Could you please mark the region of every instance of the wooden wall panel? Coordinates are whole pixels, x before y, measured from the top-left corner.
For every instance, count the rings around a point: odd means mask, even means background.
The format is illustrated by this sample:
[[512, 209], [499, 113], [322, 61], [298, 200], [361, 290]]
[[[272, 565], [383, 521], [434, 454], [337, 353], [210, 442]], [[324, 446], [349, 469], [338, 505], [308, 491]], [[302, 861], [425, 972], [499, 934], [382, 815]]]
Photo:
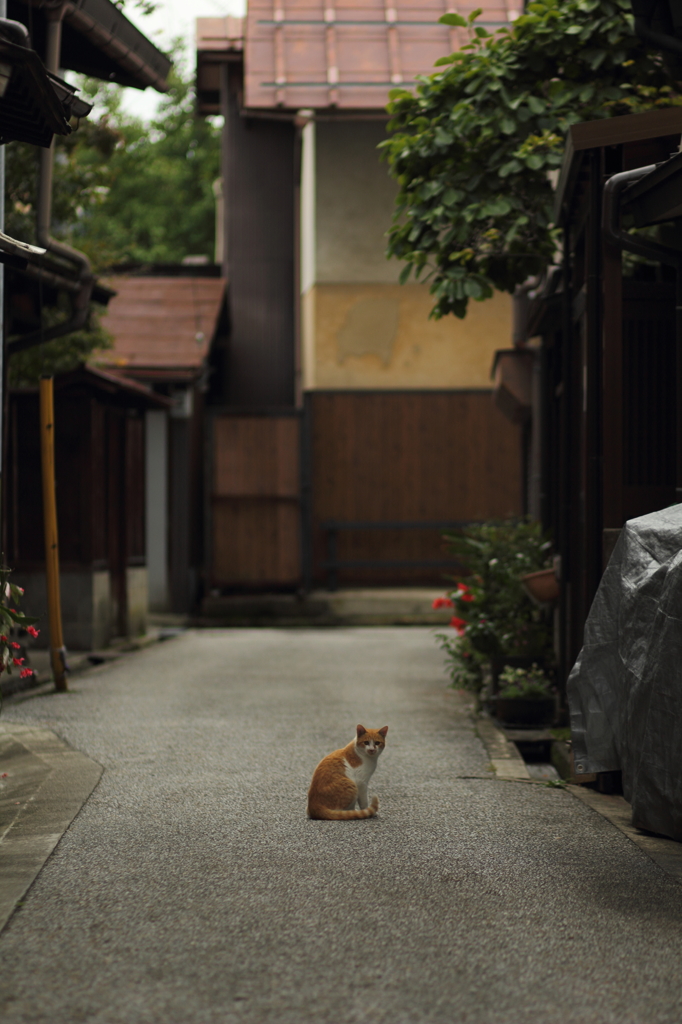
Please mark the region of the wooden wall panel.
[[[521, 450], [520, 429], [508, 421], [494, 406], [489, 391], [411, 392], [313, 392], [308, 397], [312, 430], [312, 502], [314, 575], [318, 582], [323, 579], [324, 535], [321, 525], [325, 520], [366, 521], [475, 520], [519, 515], [522, 511]], [[447, 557], [439, 531], [389, 531], [339, 532], [339, 557], [343, 559], [437, 559]], [[441, 582], [444, 569], [423, 570], [346, 570], [340, 575], [341, 582]]]
[[213, 551], [212, 568], [214, 584], [226, 586], [258, 586], [295, 584], [300, 578], [300, 515], [298, 505], [292, 502], [275, 502], [259, 499], [236, 500], [215, 498], [212, 507], [213, 529]]
[[216, 417], [215, 428], [214, 494], [222, 496], [245, 497], [261, 496], [297, 498], [299, 493], [299, 423], [296, 417], [225, 417]]
[[213, 420], [212, 449], [210, 578], [212, 586], [229, 589], [297, 586], [301, 578], [300, 528], [300, 422], [298, 416], [256, 416], [216, 415]]

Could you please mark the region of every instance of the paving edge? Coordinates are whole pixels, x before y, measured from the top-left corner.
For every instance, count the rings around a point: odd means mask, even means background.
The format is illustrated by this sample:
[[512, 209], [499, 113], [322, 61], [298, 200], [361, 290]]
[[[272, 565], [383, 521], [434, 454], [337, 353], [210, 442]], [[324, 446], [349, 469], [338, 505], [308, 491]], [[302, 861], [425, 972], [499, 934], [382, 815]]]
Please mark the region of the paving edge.
[[608, 795], [580, 785], [566, 785], [567, 791], [608, 820], [654, 861], [659, 867], [678, 881], [682, 882], [682, 844], [672, 839], [642, 831], [632, 825], [631, 819], [632, 811], [631, 806], [622, 796]]
[[73, 749], [48, 729], [21, 725], [17, 723], [0, 723], [0, 736], [9, 737], [25, 749], [28, 755], [44, 764], [44, 771], [32, 793], [21, 803], [13, 820], [0, 840], [0, 932], [6, 926], [18, 904], [35, 880], [60, 840], [79, 812], [99, 781], [104, 768], [85, 755]]
[[[654, 861], [659, 867], [678, 881], [682, 882], [682, 843], [665, 837], [643, 832], [632, 825], [631, 818], [632, 812], [631, 805], [621, 796], [603, 794], [585, 786], [568, 784], [564, 787], [570, 794], [604, 817]], [[492, 721], [489, 717], [483, 715], [475, 719], [476, 730], [490, 757], [491, 764], [498, 778], [510, 781], [525, 781], [530, 778], [527, 768], [516, 747]]]
[[488, 753], [490, 758], [491, 765], [498, 778], [515, 780], [530, 779], [530, 774], [524, 761], [515, 745], [511, 743], [501, 730], [497, 728], [488, 716], [484, 714], [475, 719], [476, 730]]

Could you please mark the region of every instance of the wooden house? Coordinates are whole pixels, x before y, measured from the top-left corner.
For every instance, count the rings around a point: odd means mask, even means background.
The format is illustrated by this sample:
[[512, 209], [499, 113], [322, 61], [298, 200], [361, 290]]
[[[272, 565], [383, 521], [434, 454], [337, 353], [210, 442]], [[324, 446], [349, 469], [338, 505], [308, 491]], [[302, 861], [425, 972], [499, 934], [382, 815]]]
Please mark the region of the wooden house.
[[[466, 319], [429, 320], [429, 285], [397, 283], [402, 265], [384, 256], [397, 188], [376, 148], [386, 134], [388, 92], [396, 84], [410, 85], [440, 57], [466, 41], [466, 33], [437, 23], [448, 6], [440, 0], [369, 0], [361, 6], [342, 0], [332, 6], [320, 0], [251, 0], [246, 19], [198, 19], [197, 81], [199, 113], [223, 113], [222, 218], [230, 329], [221, 378], [216, 377], [208, 413], [206, 582], [214, 592], [307, 587], [337, 579], [343, 583], [440, 583], [443, 571], [442, 523], [521, 513], [520, 432], [492, 405], [489, 369], [493, 353], [511, 340], [511, 297], [502, 294], [472, 307]], [[480, 21], [494, 28], [514, 17], [520, 4], [488, 0]]]
[[188, 613], [202, 596], [203, 480], [205, 397], [210, 388], [213, 366], [219, 366], [226, 332], [225, 282], [217, 265], [161, 265], [129, 270], [107, 279], [115, 292], [102, 323], [113, 339], [113, 347], [99, 354], [98, 363], [167, 397], [168, 407], [150, 408], [146, 414], [146, 543], [150, 609], [157, 612]]
[[[145, 632], [148, 602], [145, 531], [145, 414], [152, 410], [167, 410], [171, 403], [143, 385], [93, 368], [83, 368], [55, 377], [55, 456], [64, 638], [68, 648], [82, 650], [106, 646], [113, 637], [133, 636]], [[47, 621], [40, 460], [40, 425], [38, 393], [37, 389], [9, 392], [9, 472], [7, 478], [7, 562], [14, 570], [13, 580], [27, 589], [26, 611], [41, 619], [41, 643], [47, 643], [45, 625]]]
[[[556, 198], [556, 219], [563, 229], [563, 259], [531, 301], [525, 335], [541, 341], [525, 350], [534, 355], [538, 383], [532, 408], [536, 483], [531, 509], [554, 535], [561, 589], [557, 635], [562, 677], [566, 677], [582, 646], [583, 626], [603, 570], [625, 521], [679, 501], [681, 444], [678, 431], [682, 407], [680, 384], [680, 344], [676, 337], [676, 263], [682, 268], [679, 219], [682, 190], [678, 178], [668, 172], [678, 169], [682, 107], [577, 124], [570, 131]], [[634, 199], [623, 193], [621, 211], [614, 209], [612, 189], [650, 174], [660, 164], [664, 187], [677, 188], [677, 207], [669, 201], [655, 217], [635, 208]], [[624, 227], [660, 223], [658, 243], [648, 244], [648, 258], [627, 252], [608, 226], [616, 215]]]
[[[143, 632], [147, 611], [147, 583], [144, 500], [145, 411], [166, 409], [170, 403], [142, 385], [88, 368], [59, 376], [55, 384], [57, 498], [63, 572], [61, 594], [66, 644], [81, 649], [104, 645], [113, 637]], [[105, 305], [114, 293], [95, 278], [87, 258], [51, 237], [52, 150], [48, 138], [28, 139], [41, 147], [36, 204], [36, 236], [43, 253], [9, 250], [3, 293], [5, 357], [85, 327], [91, 300]], [[170, 60], [127, 19], [112, 0], [81, 0], [65, 4], [36, 0], [8, 0], [7, 13], [21, 35], [22, 25], [49, 73], [64, 69], [142, 89], [149, 86], [166, 92]], [[15, 392], [3, 411], [2, 452], [3, 550], [7, 560], [27, 587], [26, 611], [43, 618], [42, 642], [46, 642], [44, 562], [37, 393]], [[45, 326], [44, 306], [55, 307], [62, 298], [68, 311], [58, 322]], [[90, 107], [70, 102], [69, 116]]]

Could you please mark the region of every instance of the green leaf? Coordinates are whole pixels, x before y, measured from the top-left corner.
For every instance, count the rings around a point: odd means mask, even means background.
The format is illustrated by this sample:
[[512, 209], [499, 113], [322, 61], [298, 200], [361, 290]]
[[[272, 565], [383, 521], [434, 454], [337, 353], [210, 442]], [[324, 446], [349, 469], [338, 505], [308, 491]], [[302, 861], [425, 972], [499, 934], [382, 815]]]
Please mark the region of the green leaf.
[[471, 24], [483, 13], [483, 8], [478, 8], [470, 12], [468, 16], [468, 23]]
[[443, 203], [448, 206], [454, 205], [460, 202], [463, 197], [463, 192], [452, 188], [447, 188], [443, 195]]
[[430, 282], [434, 319], [449, 314], [464, 316], [469, 300], [485, 297], [487, 288], [509, 291], [552, 258], [556, 242], [552, 219], [552, 191], [543, 173], [560, 165], [563, 138], [572, 124], [597, 117], [669, 106], [673, 102], [670, 82], [659, 56], [642, 47], [634, 34], [628, 0], [535, 0], [509, 31], [484, 39], [471, 21], [472, 41], [444, 59], [432, 75], [419, 78], [415, 97], [398, 100], [389, 129], [395, 142], [386, 152], [391, 173], [400, 186], [388, 245], [392, 254], [423, 269]]
[[513, 173], [517, 173], [523, 166], [519, 160], [514, 158], [507, 162], [499, 169], [498, 173], [500, 177], [506, 177]]
[[[440, 58], [434, 62], [434, 67], [437, 67], [447, 65], [453, 63], [457, 58], [457, 54], [450, 54], [449, 56]], [[389, 93], [389, 97], [391, 96], [391, 92], [395, 92], [398, 90], [392, 90]]]
[[467, 27], [467, 22], [465, 18], [458, 14], [452, 12], [443, 15], [438, 19], [441, 24], [443, 24], [455, 27]]

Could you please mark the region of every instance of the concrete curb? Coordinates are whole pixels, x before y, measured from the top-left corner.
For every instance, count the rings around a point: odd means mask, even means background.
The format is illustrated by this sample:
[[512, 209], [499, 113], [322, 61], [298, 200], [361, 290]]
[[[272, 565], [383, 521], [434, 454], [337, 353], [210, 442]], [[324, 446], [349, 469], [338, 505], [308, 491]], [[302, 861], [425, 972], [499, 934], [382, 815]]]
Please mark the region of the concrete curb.
[[496, 727], [490, 718], [485, 715], [475, 719], [476, 732], [485, 746], [490, 758], [491, 764], [498, 778], [512, 780], [530, 779], [530, 775], [524, 761], [515, 745], [511, 743], [502, 731]]
[[633, 842], [669, 875], [682, 883], [682, 843], [659, 835], [651, 834], [639, 830], [631, 824], [632, 811], [631, 806], [622, 796], [602, 794], [590, 788], [579, 785], [567, 785], [566, 790], [609, 821]]
[[[564, 788], [572, 795], [609, 821], [633, 842], [663, 870], [682, 883], [682, 844], [666, 837], [642, 832], [631, 824], [632, 811], [630, 804], [621, 796], [602, 794], [586, 786], [567, 784]], [[527, 768], [516, 748], [487, 715], [475, 719], [476, 730], [488, 753], [497, 778], [507, 781], [531, 781]]]
[[19, 902], [27, 892], [56, 846], [96, 786], [102, 774], [102, 767], [81, 753], [72, 749], [50, 730], [13, 723], [0, 723], [0, 777], [0, 821], [0, 931], [5, 927]]

